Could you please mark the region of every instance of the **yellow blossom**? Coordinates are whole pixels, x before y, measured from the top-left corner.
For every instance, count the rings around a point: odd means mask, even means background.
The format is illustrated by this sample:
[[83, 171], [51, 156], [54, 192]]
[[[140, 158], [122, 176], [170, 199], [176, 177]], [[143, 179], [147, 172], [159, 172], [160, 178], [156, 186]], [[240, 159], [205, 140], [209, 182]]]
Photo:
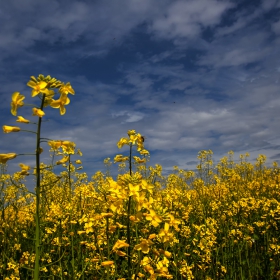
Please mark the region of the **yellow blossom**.
[[144, 253], [146, 254], [149, 253], [150, 248], [149, 247], [153, 244], [154, 244], [151, 240], [143, 239], [142, 239], [140, 244], [136, 245], [135, 245], [134, 249], [136, 250], [140, 250]]
[[119, 149], [123, 147], [125, 145], [129, 145], [129, 139], [127, 138], [121, 138], [117, 144], [117, 145]]
[[41, 117], [45, 115], [45, 113], [40, 109], [34, 108], [32, 109], [33, 113], [33, 116], [36, 116]]
[[18, 155], [15, 153], [8, 153], [6, 154], [0, 154], [0, 163], [5, 164], [7, 161], [12, 159], [16, 157]]
[[59, 91], [60, 93], [65, 94], [71, 93], [73, 96], [75, 93], [75, 92], [72, 87], [70, 83], [69, 82], [65, 84], [63, 83], [62, 83], [60, 88]]
[[48, 91], [47, 87], [46, 89], [47, 83], [44, 81], [35, 82], [31, 80], [32, 81], [30, 81], [26, 84], [31, 87], [32, 89], [33, 87], [32, 94], [31, 96], [34, 97], [40, 93], [44, 93], [48, 92]]
[[127, 161], [130, 159], [127, 157], [123, 157], [123, 155], [116, 155], [114, 159], [115, 164], [117, 162], [122, 162]]
[[3, 132], [6, 133], [15, 132], [19, 132], [20, 131], [20, 127], [11, 126], [7, 126], [5, 125], [1, 128], [3, 128]]
[[155, 212], [154, 210], [150, 209], [150, 213], [148, 214], [146, 214], [146, 220], [151, 221], [152, 225], [155, 227], [157, 227], [162, 220], [160, 218]]
[[69, 161], [69, 156], [64, 156], [62, 159], [56, 162], [57, 165], [63, 164]]
[[129, 184], [129, 196], [134, 196], [132, 195], [139, 196], [139, 189], [140, 191], [139, 185], [134, 185], [130, 183]]
[[140, 151], [140, 154], [143, 155], [150, 155], [149, 151], [144, 149]]
[[62, 149], [64, 153], [69, 154], [74, 154], [75, 152], [75, 148], [76, 144], [74, 142], [68, 141], [62, 141], [61, 146]]
[[114, 264], [114, 261], [105, 261], [101, 263], [101, 266], [110, 266]]
[[11, 109], [11, 111], [12, 115], [16, 116], [17, 114], [17, 109], [18, 107], [22, 107], [24, 104], [23, 100], [25, 99], [25, 96], [20, 94], [19, 92], [14, 92], [12, 96]]
[[129, 243], [128, 245], [124, 240], [119, 240], [119, 238], [113, 247], [112, 250], [114, 253], [115, 251], [120, 249], [124, 247], [129, 247]]
[[22, 171], [26, 171], [30, 170], [30, 166], [26, 165], [22, 163], [19, 163], [20, 168], [21, 166]]
[[136, 131], [134, 130], [128, 130], [127, 132], [128, 136], [136, 134]]
[[67, 106], [70, 102], [70, 100], [67, 96], [67, 94], [63, 93], [58, 100], [52, 100], [52, 102], [50, 104], [51, 107], [55, 108], [59, 108], [60, 110], [60, 114], [63, 115], [64, 115], [66, 111], [65, 106], [66, 104]]
[[25, 123], [29, 123], [30, 121], [26, 119], [21, 116], [18, 116], [18, 120], [17, 118], [16, 122]]
[[51, 151], [56, 151], [61, 147], [62, 143], [62, 141], [60, 140], [50, 140], [49, 142], [48, 140], [48, 144], [51, 148]]

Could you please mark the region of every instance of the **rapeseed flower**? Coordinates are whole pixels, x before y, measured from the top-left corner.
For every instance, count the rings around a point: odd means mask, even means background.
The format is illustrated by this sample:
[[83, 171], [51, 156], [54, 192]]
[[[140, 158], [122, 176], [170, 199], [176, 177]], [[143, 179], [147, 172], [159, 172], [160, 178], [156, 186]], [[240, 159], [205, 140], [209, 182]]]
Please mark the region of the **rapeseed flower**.
[[37, 108], [33, 108], [32, 110], [33, 112], [33, 116], [37, 116], [41, 118], [41, 116], [42, 118], [45, 114], [42, 110]]
[[146, 254], [149, 253], [150, 248], [149, 247], [154, 244], [151, 240], [143, 239], [142, 239], [140, 244], [136, 245], [135, 245], [134, 249], [136, 250], [140, 250], [144, 253]]
[[161, 219], [155, 212], [153, 209], [150, 209], [150, 213], [148, 214], [146, 214], [146, 220], [150, 221], [153, 226], [156, 227], [157, 227], [162, 220]]
[[69, 154], [74, 154], [75, 152], [75, 148], [76, 144], [74, 142], [68, 141], [62, 141], [61, 146], [62, 149], [64, 153]]
[[18, 116], [18, 120], [17, 118], [16, 122], [25, 123], [29, 123], [30, 121], [26, 119], [21, 116]]
[[57, 165], [64, 164], [69, 161], [69, 156], [64, 156], [62, 159], [56, 162]]
[[38, 95], [40, 93], [48, 93], [48, 89], [46, 88], [47, 84], [45, 81], [42, 81], [36, 82], [32, 80], [28, 82], [27, 85], [31, 87], [32, 88], [33, 88], [31, 96], [34, 97]]
[[5, 164], [7, 161], [12, 159], [16, 157], [18, 155], [15, 153], [8, 153], [6, 154], [0, 154], [0, 163]]
[[53, 108], [59, 108], [60, 110], [60, 114], [63, 115], [64, 115], [66, 111], [65, 106], [66, 104], [67, 106], [70, 102], [70, 100], [67, 96], [67, 94], [63, 93], [65, 94], [61, 94], [60, 98], [57, 100], [52, 99], [52, 103], [51, 101], [50, 106]]
[[25, 99], [25, 96], [20, 94], [19, 92], [14, 92], [12, 96], [11, 109], [11, 111], [12, 115], [16, 116], [17, 114], [17, 109], [18, 107], [22, 107], [24, 104], [23, 100]]
[[67, 94], [69, 93], [73, 95], [75, 94], [75, 92], [70, 83], [69, 82], [65, 84], [63, 83], [61, 83], [61, 87], [60, 85], [59, 92], [62, 94]]
[[101, 266], [110, 266], [114, 264], [114, 261], [105, 261], [101, 263]]
[[11, 126], [7, 126], [5, 125], [1, 128], [3, 128], [3, 132], [5, 133], [18, 132], [20, 131], [20, 127]]
[[119, 240], [119, 238], [113, 247], [112, 250], [114, 253], [115, 251], [120, 249], [124, 247], [130, 247], [128, 246], [130, 245], [123, 240]]

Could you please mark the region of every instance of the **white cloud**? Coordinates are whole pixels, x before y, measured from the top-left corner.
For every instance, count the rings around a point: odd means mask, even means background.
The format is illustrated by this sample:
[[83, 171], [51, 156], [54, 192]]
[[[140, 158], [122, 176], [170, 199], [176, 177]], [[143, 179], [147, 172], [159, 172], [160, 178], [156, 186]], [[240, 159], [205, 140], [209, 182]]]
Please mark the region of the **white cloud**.
[[155, 19], [151, 25], [151, 31], [158, 37], [164, 38], [173, 39], [177, 37], [187, 37], [192, 38], [198, 36], [205, 27], [213, 26], [219, 23], [221, 19], [222, 14], [226, 11], [234, 6], [231, 2], [223, 1], [224, 2], [213, 0], [191, 0], [189, 1], [174, 1], [170, 6], [166, 13]]

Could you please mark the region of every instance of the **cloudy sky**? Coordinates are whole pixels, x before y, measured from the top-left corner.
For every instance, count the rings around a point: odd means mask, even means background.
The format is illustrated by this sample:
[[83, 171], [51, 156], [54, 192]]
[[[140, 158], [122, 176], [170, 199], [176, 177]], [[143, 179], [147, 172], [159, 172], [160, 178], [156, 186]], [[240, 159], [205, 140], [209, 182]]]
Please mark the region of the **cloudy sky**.
[[[107, 157], [113, 158], [118, 153], [128, 154], [128, 148], [118, 150], [116, 143], [121, 137], [125, 137], [128, 129], [134, 129], [146, 137], [145, 146], [151, 153], [151, 164], [160, 163], [167, 172], [177, 165], [183, 169], [193, 169], [196, 165], [198, 151], [212, 149], [216, 160], [226, 155], [228, 151], [233, 150], [237, 161], [241, 153], [250, 152], [252, 161], [260, 154], [266, 154], [269, 162], [280, 161], [279, 113], [280, 99], [280, 1], [274, 0], [123, 0], [82, 0], [78, 1], [60, 0], [10, 0], [1, 2], [0, 11], [0, 92], [1, 96], [0, 111], [1, 125], [18, 125], [10, 112], [11, 93], [18, 91], [26, 96], [25, 103], [39, 102], [31, 97], [31, 90], [26, 84], [31, 76], [50, 75], [72, 84], [76, 94], [69, 96], [71, 101], [64, 116], [60, 116], [58, 110], [47, 107], [42, 137], [75, 141], [84, 154], [82, 158], [84, 169], [90, 176], [98, 170], [104, 171], [103, 159]], [[17, 152], [33, 152], [35, 148], [35, 139], [33, 134], [21, 132], [0, 135], [0, 153]], [[18, 162], [32, 163], [32, 157], [19, 157], [9, 162], [9, 170], [18, 169]], [[32, 120], [30, 107], [19, 108], [18, 114]], [[44, 163], [49, 161], [48, 146], [42, 156]]]

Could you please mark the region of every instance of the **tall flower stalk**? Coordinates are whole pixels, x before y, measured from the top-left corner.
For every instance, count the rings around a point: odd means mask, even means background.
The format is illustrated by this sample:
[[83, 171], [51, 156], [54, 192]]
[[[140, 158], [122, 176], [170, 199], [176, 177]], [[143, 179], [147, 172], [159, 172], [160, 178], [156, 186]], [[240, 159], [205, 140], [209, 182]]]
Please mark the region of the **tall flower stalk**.
[[[36, 201], [35, 214], [34, 218], [35, 220], [35, 241], [34, 246], [35, 256], [33, 272], [33, 279], [36, 280], [40, 279], [40, 261], [42, 241], [41, 238], [42, 233], [41, 231], [42, 221], [41, 223], [43, 213], [41, 200], [42, 194], [40, 163], [40, 155], [43, 150], [40, 146], [44, 141], [41, 137], [42, 119], [45, 115], [44, 108], [48, 106], [59, 109], [62, 116], [66, 113], [65, 105], [69, 105], [70, 101], [68, 97], [68, 93], [74, 94], [75, 92], [69, 83], [64, 83], [56, 79], [49, 76], [44, 76], [40, 74], [37, 78], [31, 75], [31, 80], [26, 84], [32, 88], [31, 97], [37, 97], [41, 100], [40, 107], [32, 107], [32, 115], [38, 117], [37, 128], [37, 132], [25, 130], [21, 130], [20, 127], [10, 126], [4, 125], [3, 128], [4, 133], [17, 132], [24, 131], [36, 134], [36, 148], [35, 152], [36, 162], [35, 170], [36, 178], [35, 197]], [[12, 93], [11, 111], [12, 115], [17, 116], [17, 110], [24, 105], [25, 96], [20, 94], [19, 92]], [[10, 153], [8, 154], [1, 154], [0, 159], [1, 163], [5, 163], [9, 160], [14, 158], [18, 155], [14, 153]], [[18, 116], [17, 122], [22, 123], [29, 124], [30, 121], [21, 116]], [[58, 93], [60, 93], [60, 98], [56, 100], [52, 98], [56, 95], [55, 89], [58, 89]], [[21, 172], [21, 175], [27, 175], [29, 174], [26, 170]]]
[[[144, 139], [139, 132], [137, 134], [135, 130], [128, 130], [127, 135], [128, 133], [128, 138], [121, 138], [117, 144], [118, 148], [122, 148], [125, 144], [129, 146], [129, 157], [123, 157], [122, 155], [118, 155], [114, 158], [115, 162], [123, 162], [128, 161], [129, 163], [129, 175], [131, 177], [126, 180], [127, 185], [128, 184], [135, 182], [134, 181], [132, 169], [132, 150], [134, 145], [138, 146], [137, 147], [137, 151], [140, 152], [145, 149], [144, 148], [144, 144], [143, 146]], [[131, 223], [130, 219], [131, 211], [132, 203], [133, 203], [131, 194], [129, 195], [127, 207], [127, 219], [126, 223], [127, 231], [127, 243], [129, 246], [127, 247], [128, 267], [128, 279], [131, 279], [132, 273], [131, 269], [132, 265], [131, 246], [131, 227], [130, 229]]]

